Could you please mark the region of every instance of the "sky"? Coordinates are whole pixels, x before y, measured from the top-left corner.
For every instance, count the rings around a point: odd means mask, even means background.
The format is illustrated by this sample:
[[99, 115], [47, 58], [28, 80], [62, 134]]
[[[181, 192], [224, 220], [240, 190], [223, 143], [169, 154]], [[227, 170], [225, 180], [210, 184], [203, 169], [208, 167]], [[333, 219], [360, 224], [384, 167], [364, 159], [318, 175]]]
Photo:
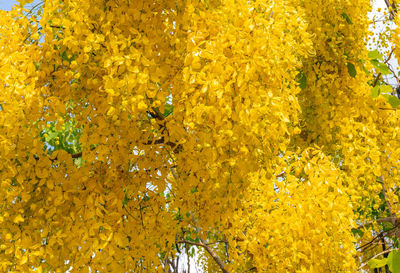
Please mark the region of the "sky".
[[10, 10], [12, 7], [17, 1], [4, 0], [0, 0], [0, 9], [3, 10]]
[[[12, 6], [18, 3], [17, 2], [16, 0], [0, 0], [0, 10], [7, 10], [7, 11], [11, 10]], [[36, 3], [34, 2], [40, 2], [36, 0], [32, 2]]]

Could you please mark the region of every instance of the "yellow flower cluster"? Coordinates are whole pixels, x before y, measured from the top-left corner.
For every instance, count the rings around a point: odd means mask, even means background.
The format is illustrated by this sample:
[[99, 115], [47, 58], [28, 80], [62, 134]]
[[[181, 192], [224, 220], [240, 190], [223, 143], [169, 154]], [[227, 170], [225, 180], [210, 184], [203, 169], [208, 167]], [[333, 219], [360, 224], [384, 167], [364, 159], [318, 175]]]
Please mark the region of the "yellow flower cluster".
[[25, 1], [11, 11], [0, 13], [0, 261], [0, 272], [163, 272], [169, 267], [167, 260], [189, 245], [196, 245], [204, 251], [197, 255], [209, 272], [243, 272], [251, 269], [260, 272], [354, 272], [359, 264], [356, 236], [350, 231], [358, 224], [375, 219], [373, 213], [379, 207], [388, 204], [394, 216], [400, 213], [398, 202], [399, 113], [387, 110], [382, 97], [374, 100], [369, 96], [371, 77], [362, 70], [362, 62], [368, 58], [364, 42], [368, 34], [370, 1], [364, 0], [251, 0], [157, 0], [45, 0], [38, 16], [23, 8]]

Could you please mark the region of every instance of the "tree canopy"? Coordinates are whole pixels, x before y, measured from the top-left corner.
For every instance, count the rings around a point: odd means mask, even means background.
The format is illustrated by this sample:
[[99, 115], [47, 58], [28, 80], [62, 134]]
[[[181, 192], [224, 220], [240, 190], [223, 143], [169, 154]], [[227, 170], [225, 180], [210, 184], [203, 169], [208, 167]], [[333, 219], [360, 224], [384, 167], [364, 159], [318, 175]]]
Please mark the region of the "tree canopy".
[[381, 33], [369, 51], [366, 46], [372, 34], [368, 27], [377, 23], [368, 19], [372, 4], [367, 0], [88, 0], [46, 0], [34, 6], [25, 0], [8, 12], [0, 12], [0, 272], [86, 272], [189, 272], [192, 263], [197, 263], [207, 272], [392, 272], [400, 273], [400, 191], [400, 115], [397, 111], [400, 101], [385, 75], [399, 79], [389, 60], [400, 57], [400, 21], [396, 2], [388, 0], [384, 21], [394, 26]]

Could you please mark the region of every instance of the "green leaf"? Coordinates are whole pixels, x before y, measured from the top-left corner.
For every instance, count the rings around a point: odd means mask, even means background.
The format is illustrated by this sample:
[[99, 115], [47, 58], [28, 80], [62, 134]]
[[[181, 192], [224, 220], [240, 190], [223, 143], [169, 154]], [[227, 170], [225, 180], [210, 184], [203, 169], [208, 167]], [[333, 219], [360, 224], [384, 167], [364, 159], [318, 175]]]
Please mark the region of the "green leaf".
[[78, 157], [80, 158], [76, 158], [75, 157], [74, 162], [79, 168], [82, 167], [83, 163], [82, 157]]
[[393, 89], [392, 86], [388, 85], [383, 85], [381, 86], [380, 87], [381, 93], [392, 93]]
[[365, 72], [368, 76], [371, 72], [367, 70], [363, 62], [362, 64], [362, 68], [364, 72]]
[[370, 61], [373, 66], [374, 64], [375, 69], [384, 75], [392, 74], [391, 73], [391, 72], [387, 65], [384, 63], [379, 62], [377, 59], [375, 59]]
[[393, 257], [393, 250], [392, 253], [391, 251], [387, 257], [387, 264], [389, 268], [390, 271], [393, 271], [392, 265]]
[[174, 107], [173, 105], [169, 104], [165, 104], [164, 107], [164, 111], [163, 115], [164, 117], [168, 117], [169, 115], [173, 113]]
[[370, 268], [378, 268], [383, 267], [388, 263], [388, 259], [386, 258], [382, 259], [372, 259], [367, 262], [369, 263], [367, 263]]
[[353, 24], [353, 23], [347, 14], [343, 12], [341, 15], [346, 21], [348, 24]]
[[354, 64], [350, 63], [347, 63], [347, 67], [349, 75], [354, 78], [357, 74]]
[[382, 223], [383, 229], [383, 231], [389, 231], [393, 229], [394, 227], [394, 225], [390, 222], [384, 222]]
[[365, 234], [364, 233], [362, 230], [358, 229], [353, 229], [350, 231], [354, 234], [352, 235], [359, 235], [357, 236], [361, 237]]
[[378, 50], [372, 50], [374, 51], [369, 51], [368, 53], [368, 57], [371, 59], [375, 59], [382, 60], [383, 57], [382, 54], [380, 54]]
[[307, 79], [305, 74], [301, 71], [300, 71], [297, 76], [297, 82], [299, 83], [299, 87], [303, 90], [307, 87]]
[[400, 99], [399, 99], [395, 96], [387, 94], [383, 94], [383, 95], [388, 103], [394, 108], [397, 108], [400, 104]]
[[384, 75], [392, 74], [391, 73], [391, 72], [386, 64], [383, 63], [379, 63], [378, 66], [374, 66], [378, 69], [378, 71]]
[[371, 91], [371, 92], [370, 96], [373, 98], [377, 98], [379, 96], [380, 92], [380, 86], [375, 86]]
[[128, 204], [131, 199], [130, 199], [128, 194], [126, 190], [127, 189], [124, 189], [124, 193], [125, 193], [124, 199], [122, 203], [122, 205], [123, 207]]
[[64, 51], [61, 55], [62, 59], [69, 62], [70, 63], [74, 60], [76, 56], [74, 55], [73, 55], [69, 58], [66, 51]]
[[400, 273], [400, 252], [399, 250], [395, 250], [391, 252], [393, 253], [392, 260], [392, 273]]
[[150, 199], [151, 198], [147, 195], [146, 194], [143, 198], [143, 201], [149, 201]]
[[376, 59], [372, 59], [374, 60], [370, 60], [370, 63], [376, 67], [378, 69], [380, 62]]
[[62, 59], [68, 61], [69, 61], [69, 59], [65, 50], [61, 55]]
[[57, 137], [57, 133], [55, 132], [49, 132], [47, 138], [46, 136], [45, 141], [49, 143], [50, 142], [51, 142]]
[[198, 191], [197, 187], [193, 187], [190, 192], [193, 194], [194, 193]]
[[42, 63], [40, 62], [34, 62], [34, 64], [36, 71], [38, 71]]

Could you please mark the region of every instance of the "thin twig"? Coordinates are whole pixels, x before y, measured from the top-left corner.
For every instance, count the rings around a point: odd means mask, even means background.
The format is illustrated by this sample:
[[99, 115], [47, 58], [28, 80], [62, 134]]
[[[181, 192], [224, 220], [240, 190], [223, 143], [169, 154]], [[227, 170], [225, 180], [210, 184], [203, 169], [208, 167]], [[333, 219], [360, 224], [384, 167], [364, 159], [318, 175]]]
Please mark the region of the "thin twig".
[[385, 0], [386, 5], [389, 11], [390, 15], [389, 19], [392, 20], [395, 18], [395, 14], [397, 11], [396, 7], [394, 3], [390, 3], [390, 1], [389, 0]]
[[225, 273], [229, 273], [225, 268], [225, 266], [220, 257], [214, 251], [209, 245], [206, 241], [201, 238], [198, 239], [200, 239], [200, 243], [193, 242], [185, 240], [181, 240], [176, 243], [184, 244], [188, 244], [191, 245], [200, 246], [204, 248], [211, 256], [218, 265], [221, 270]]
[[225, 266], [221, 259], [220, 258], [214, 251], [212, 248], [211, 249], [201, 237], [200, 240], [203, 244], [203, 246], [206, 250], [212, 257], [214, 260], [218, 265], [222, 271], [224, 273], [229, 273], [225, 268]]
[[388, 233], [398, 228], [398, 223], [396, 223], [396, 225], [392, 228], [388, 230], [384, 231], [382, 231], [374, 237], [367, 243], [356, 248], [356, 250], [358, 250], [362, 249], [362, 251], [366, 251], [365, 250], [370, 247], [369, 246], [373, 244], [374, 241], [381, 238], [385, 236], [385, 233]]
[[[375, 87], [379, 79], [382, 74], [380, 73], [379, 72], [375, 79], [373, 84], [372, 87]], [[386, 64], [388, 63], [391, 58], [392, 55], [394, 51], [394, 48], [393, 48], [390, 53], [388, 57], [384, 62]]]
[[181, 240], [176, 243], [182, 243], [194, 245], [202, 247], [207, 251], [218, 265], [222, 271], [224, 273], [229, 273], [225, 268], [225, 266], [221, 259], [220, 258], [209, 245], [209, 244], [206, 243], [204, 239], [200, 238], [199, 237], [200, 241], [199, 243], [185, 240]]
[[381, 255], [391, 252], [393, 249], [394, 248], [390, 248], [386, 250], [379, 253], [372, 257], [373, 258], [368, 259], [368, 261], [362, 264], [358, 269], [359, 270], [368, 264], [369, 261], [378, 257]]
[[255, 267], [253, 267], [251, 268], [241, 272], [242, 273], [251, 272], [249, 271], [257, 270], [257, 268]]
[[181, 240], [177, 241], [177, 243], [182, 244], [188, 244], [202, 247], [205, 246], [201, 243], [195, 242], [184, 240]]
[[394, 70], [391, 66], [392, 65], [388, 64], [387, 65], [389, 69], [392, 73], [397, 82], [398, 86], [400, 84], [400, 80], [397, 76]]
[[215, 252], [208, 244], [205, 240], [200, 237], [201, 231], [201, 230], [197, 225], [197, 221], [192, 213], [193, 221], [194, 225], [193, 225], [196, 231], [199, 235], [199, 237], [198, 237], [201, 243], [201, 245], [211, 256], [217, 264], [222, 271], [224, 273], [229, 273], [225, 267], [225, 266], [221, 259]]
[[187, 273], [190, 273], [190, 260], [189, 249], [186, 244], [185, 246], [187, 258]]
[[394, 52], [395, 48], [392, 48], [392, 49], [388, 57], [384, 62], [386, 65], [388, 63], [391, 58], [391, 57]]

